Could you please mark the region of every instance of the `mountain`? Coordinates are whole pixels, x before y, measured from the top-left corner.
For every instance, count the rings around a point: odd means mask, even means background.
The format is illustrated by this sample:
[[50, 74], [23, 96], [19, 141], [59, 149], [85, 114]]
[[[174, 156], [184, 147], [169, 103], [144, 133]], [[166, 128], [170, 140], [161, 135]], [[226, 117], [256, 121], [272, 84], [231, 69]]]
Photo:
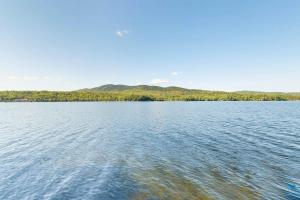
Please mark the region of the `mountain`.
[[291, 93], [269, 92], [258, 92], [250, 91], [230, 92], [214, 91], [190, 89], [172, 86], [170, 87], [164, 87], [144, 85], [131, 86], [125, 85], [117, 85], [109, 84], [97, 87], [84, 89], [74, 91], [0, 91], [0, 102], [17, 102], [21, 101], [38, 102], [53, 102], [76, 101], [285, 101], [289, 100], [292, 101], [300, 101], [300, 93]]
[[110, 91], [111, 92], [130, 91], [192, 91], [192, 90], [184, 88], [172, 86], [168, 87], [153, 86], [145, 85], [130, 86], [126, 85], [116, 84], [118, 85], [111, 84], [107, 84], [105, 85], [104, 85], [97, 87], [85, 89], [79, 90], [81, 91], [100, 92], [106, 92]]
[[107, 85], [103, 85], [101, 86], [88, 89], [85, 90], [94, 91], [122, 91], [127, 90], [132, 88], [132, 86], [123, 85], [119, 84], [118, 85], [110, 84], [105, 84]]

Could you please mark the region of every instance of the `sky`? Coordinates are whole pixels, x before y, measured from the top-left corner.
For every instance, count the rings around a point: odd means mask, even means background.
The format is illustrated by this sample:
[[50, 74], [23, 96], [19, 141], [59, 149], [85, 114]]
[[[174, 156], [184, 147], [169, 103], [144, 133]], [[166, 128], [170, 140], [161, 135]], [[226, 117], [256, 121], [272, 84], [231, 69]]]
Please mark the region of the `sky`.
[[165, 86], [178, 86], [190, 88], [231, 91], [247, 90], [264, 91], [300, 92], [300, 0], [253, 0], [249, 1], [233, 0], [74, 0], [0, 0], [0, 90], [72, 90], [99, 86], [105, 84], [123, 84], [134, 85], [143, 84]]

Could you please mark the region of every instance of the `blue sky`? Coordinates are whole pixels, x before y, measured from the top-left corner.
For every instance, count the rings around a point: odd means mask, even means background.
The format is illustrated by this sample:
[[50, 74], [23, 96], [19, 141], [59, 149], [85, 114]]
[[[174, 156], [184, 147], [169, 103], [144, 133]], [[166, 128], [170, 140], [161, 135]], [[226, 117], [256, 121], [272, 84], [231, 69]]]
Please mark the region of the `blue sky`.
[[249, 1], [233, 0], [90, 0], [47, 0], [43, 1], [33, 0], [0, 0], [0, 90], [70, 90], [97, 86], [108, 83], [133, 85], [140, 84], [145, 84], [166, 86], [173, 85], [191, 88], [232, 91], [241, 90], [280, 91], [300, 91], [300, 0], [253, 0]]

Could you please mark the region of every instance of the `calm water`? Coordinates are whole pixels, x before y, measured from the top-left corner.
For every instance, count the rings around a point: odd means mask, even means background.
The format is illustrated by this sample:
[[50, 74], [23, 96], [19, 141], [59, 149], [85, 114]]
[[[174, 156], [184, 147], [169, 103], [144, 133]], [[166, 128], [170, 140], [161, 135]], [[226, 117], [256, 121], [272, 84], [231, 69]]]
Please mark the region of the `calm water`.
[[110, 200], [179, 199], [224, 199], [228, 200], [243, 199], [300, 199], [300, 102], [155, 102], [151, 103], [0, 103], [0, 200], [39, 199], [106, 199]]

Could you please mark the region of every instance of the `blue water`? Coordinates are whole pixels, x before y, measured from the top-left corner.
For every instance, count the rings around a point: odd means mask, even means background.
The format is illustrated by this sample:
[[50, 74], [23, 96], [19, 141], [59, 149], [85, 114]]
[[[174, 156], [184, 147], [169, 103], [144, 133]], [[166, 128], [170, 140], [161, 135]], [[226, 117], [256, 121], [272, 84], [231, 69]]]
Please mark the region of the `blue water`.
[[249, 199], [300, 199], [300, 102], [146, 102], [142, 103], [134, 102], [110, 103], [0, 103], [0, 200], [39, 199], [118, 199], [122, 200], [131, 199], [218, 199], [222, 200]]

